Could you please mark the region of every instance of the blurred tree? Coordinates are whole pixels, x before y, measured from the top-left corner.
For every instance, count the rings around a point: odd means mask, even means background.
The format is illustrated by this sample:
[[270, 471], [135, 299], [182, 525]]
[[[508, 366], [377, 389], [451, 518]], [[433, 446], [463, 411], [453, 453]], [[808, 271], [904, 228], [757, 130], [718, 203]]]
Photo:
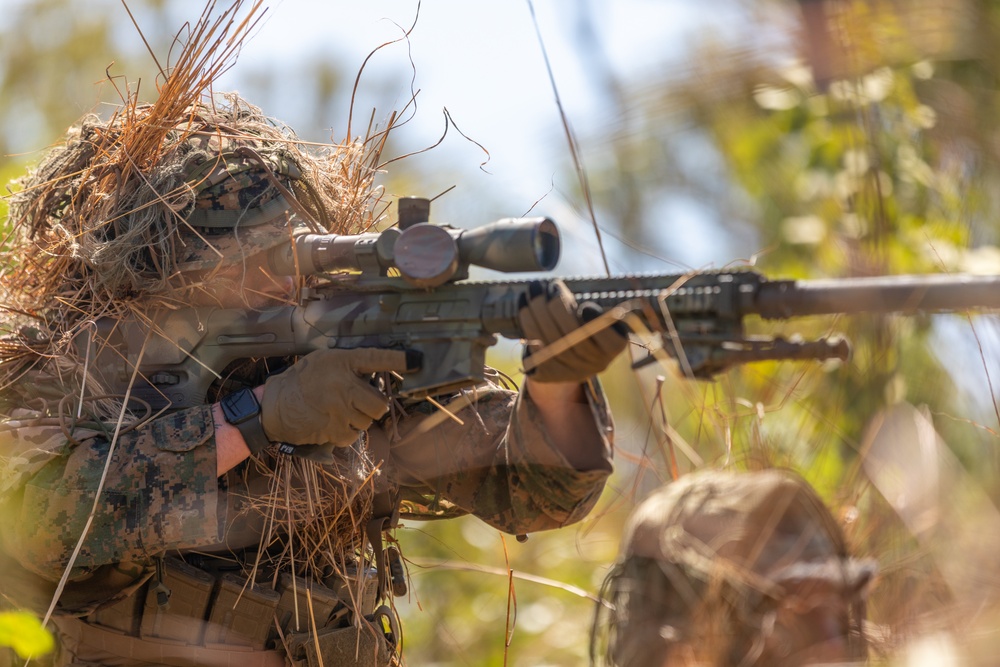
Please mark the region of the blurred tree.
[[[186, 25], [198, 17], [191, 12], [202, 10], [196, 5], [182, 5], [161, 0], [89, 0], [86, 4], [69, 0], [23, 0], [4, 6], [0, 30], [0, 159], [23, 165], [36, 161], [40, 150], [62, 136], [66, 129], [86, 113], [101, 113], [130, 93], [137, 93], [140, 100], [154, 100], [161, 67], [168, 68], [175, 38], [183, 40]], [[315, 141], [330, 140], [331, 128], [342, 133], [347, 127], [333, 126], [345, 119], [349, 96], [348, 81], [337, 62], [323, 56], [287, 65], [272, 60], [264, 67], [241, 63], [231, 80], [240, 82], [244, 97], [295, 128], [301, 135]], [[386, 83], [371, 79], [368, 84], [385, 95]]]
[[[923, 272], [977, 271], [997, 273], [998, 170], [995, 80], [1000, 67], [995, 48], [1000, 3], [984, 2], [808, 0], [803, 2], [746, 2], [748, 23], [723, 43], [709, 36], [679, 63], [663, 67], [664, 75], [625, 88], [634, 119], [628, 135], [616, 135], [603, 126], [585, 145], [624, 141], [627, 147], [611, 146], [590, 166], [598, 206], [613, 219], [621, 192], [643, 191], [645, 212], [629, 207], [628, 219], [645, 219], [647, 236], [657, 236], [659, 204], [679, 191], [697, 194], [708, 212], [700, 221], [703, 234], [744, 239], [751, 229], [756, 268], [773, 277], [828, 277]], [[853, 341], [854, 360], [842, 365], [764, 364], [733, 370], [708, 386], [683, 379], [670, 369], [665, 395], [675, 440], [687, 442], [696, 454], [686, 465], [789, 466], [800, 470], [843, 509], [861, 549], [879, 557], [885, 569], [883, 596], [875, 599], [876, 618], [893, 631], [909, 632], [917, 614], [944, 614], [947, 597], [937, 572], [943, 561], [932, 562], [859, 471], [868, 432], [889, 407], [903, 402], [929, 406], [939, 433], [967, 467], [970, 482], [998, 497], [995, 402], [983, 379], [951, 371], [956, 353], [983, 345], [972, 326], [942, 348], [941, 318], [818, 318], [787, 324], [751, 323], [755, 331], [796, 331], [808, 338], [841, 330]], [[659, 245], [680, 255], [688, 237], [676, 234]], [[642, 187], [616, 188], [617, 178], [631, 179], [642, 178]], [[634, 166], [620, 177], [621, 155], [630, 155]], [[991, 330], [991, 320], [977, 318], [981, 330]], [[970, 565], [966, 576], [983, 576]], [[647, 406], [654, 392], [646, 382]]]
[[[139, 89], [146, 99], [155, 94], [156, 68], [140, 40], [134, 38], [135, 32], [122, 5], [114, 0], [95, 0], [85, 4], [61, 0], [36, 0], [12, 3], [3, 8], [3, 20], [0, 24], [0, 134], [0, 156], [32, 160], [36, 157], [24, 153], [38, 150], [62, 136], [68, 126], [86, 113], [100, 110], [100, 103], [115, 103], [121, 99], [115, 89]], [[155, 25], [165, 17], [167, 3], [161, 0], [134, 0], [128, 4], [141, 25]], [[173, 34], [149, 32], [150, 45], [157, 54], [165, 54]]]
[[[857, 275], [975, 269], [977, 261], [988, 255], [990, 230], [984, 222], [997, 220], [992, 170], [990, 127], [969, 146], [967, 123], [943, 123], [932, 101], [953, 85], [954, 64], [944, 68], [927, 59], [900, 61], [894, 54], [905, 51], [908, 15], [894, 12], [897, 3], [836, 3], [840, 28], [863, 26], [880, 37], [851, 31], [852, 44], [880, 67], [867, 67], [852, 78], [826, 82], [824, 93], [786, 41], [767, 36], [794, 32], [795, 5], [766, 3], [758, 24], [748, 25], [743, 38], [723, 45], [710, 41], [660, 81], [646, 80], [628, 91], [641, 126], [610, 141], [605, 127], [592, 144], [621, 143], [591, 170], [591, 181], [599, 184], [598, 203], [613, 220], [621, 192], [643, 191], [646, 234], [657, 234], [657, 206], [680, 189], [693, 193], [714, 213], [703, 233], [723, 237], [753, 229], [757, 265], [770, 275], [793, 277]], [[911, 378], [898, 377], [900, 350], [887, 339], [897, 327], [915, 335], [926, 331], [926, 321], [858, 319], [840, 324], [858, 329], [856, 364], [829, 373], [811, 408], [828, 404], [827, 397], [852, 382], [843, 394], [855, 398], [861, 411], [836, 439], [856, 445], [869, 416], [889, 399], [868, 400], [895, 390], [908, 378], [910, 391], [939, 391], [948, 375], [918, 366]], [[642, 168], [622, 175], [620, 156], [629, 153]], [[616, 189], [617, 178], [631, 179], [640, 175], [642, 188]], [[958, 30], [969, 21], [951, 21], [937, 25], [942, 32]], [[685, 237], [666, 239], [668, 251], [684, 246]], [[773, 376], [787, 371], [768, 368], [766, 383], [782, 386]], [[830, 325], [826, 322], [801, 324], [816, 332]], [[962, 42], [959, 37], [944, 35], [935, 44]], [[736, 376], [745, 382], [757, 372], [748, 370]], [[959, 91], [944, 106], [967, 96]], [[885, 53], [871, 52], [886, 40]], [[802, 367], [787, 367], [798, 378]], [[707, 163], [717, 165], [711, 171], [698, 168]], [[905, 351], [909, 362], [918, 350]], [[977, 110], [988, 117], [989, 106]]]

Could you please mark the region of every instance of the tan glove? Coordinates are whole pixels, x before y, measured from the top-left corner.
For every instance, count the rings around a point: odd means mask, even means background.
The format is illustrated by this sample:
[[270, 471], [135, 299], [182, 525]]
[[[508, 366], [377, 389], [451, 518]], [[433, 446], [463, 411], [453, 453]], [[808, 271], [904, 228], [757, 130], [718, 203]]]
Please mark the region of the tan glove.
[[[554, 343], [558, 346], [571, 340], [559, 341], [585, 323], [598, 317], [602, 311], [596, 304], [578, 305], [574, 296], [562, 281], [556, 280], [548, 283], [548, 290], [542, 282], [534, 282], [529, 285], [529, 296], [523, 299], [518, 315], [519, 324], [526, 340], [525, 361], [533, 354]], [[581, 382], [605, 369], [626, 346], [628, 341], [623, 329], [610, 326], [600, 330], [533, 368], [529, 368], [526, 373], [534, 382]]]
[[408, 355], [403, 351], [372, 348], [360, 348], [351, 350], [317, 350], [305, 356], [287, 370], [266, 380], [261, 404], [261, 423], [269, 440], [296, 445], [318, 445], [349, 446], [356, 441], [359, 431], [366, 430], [373, 421], [384, 416], [388, 409], [388, 398], [368, 381], [370, 374], [381, 371], [406, 372]]

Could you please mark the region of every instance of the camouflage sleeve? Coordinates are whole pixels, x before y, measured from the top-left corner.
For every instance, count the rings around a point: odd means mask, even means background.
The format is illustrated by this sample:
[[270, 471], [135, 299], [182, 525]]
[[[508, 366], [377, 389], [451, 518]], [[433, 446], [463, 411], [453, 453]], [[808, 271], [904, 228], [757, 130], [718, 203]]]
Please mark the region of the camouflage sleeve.
[[464, 392], [445, 405], [446, 411], [424, 406], [399, 422], [391, 433], [373, 429], [372, 437], [389, 437], [393, 463], [405, 497], [404, 514], [421, 518], [471, 513], [504, 532], [519, 534], [561, 527], [580, 520], [593, 508], [612, 469], [612, 420], [596, 381], [588, 392], [589, 405], [578, 406], [586, 413], [573, 436], [579, 446], [599, 453], [600, 466], [583, 471], [570, 464], [543, 427], [538, 410], [525, 391], [519, 393], [492, 386]]
[[[217, 542], [220, 536], [214, 429], [210, 408], [206, 406], [166, 415], [136, 430], [121, 434], [112, 453], [110, 435], [93, 431], [74, 431], [75, 444], [70, 442], [59, 426], [38, 426], [29, 421], [8, 420], [0, 426], [0, 539], [5, 553], [35, 575], [58, 581], [83, 531], [87, 534], [70, 579], [86, 578], [103, 565], [146, 564], [166, 549], [193, 547]], [[106, 467], [107, 473], [101, 495], [95, 505], [95, 494]]]

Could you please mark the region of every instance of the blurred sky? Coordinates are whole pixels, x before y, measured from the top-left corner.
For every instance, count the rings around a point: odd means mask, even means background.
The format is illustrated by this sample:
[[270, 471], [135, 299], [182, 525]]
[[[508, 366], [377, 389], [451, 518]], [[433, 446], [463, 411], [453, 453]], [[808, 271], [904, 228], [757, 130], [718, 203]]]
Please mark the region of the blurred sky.
[[[609, 93], [609, 84], [641, 87], [646, 95], [660, 94], [653, 82], [689, 63], [691, 42], [709, 37], [721, 41], [747, 32], [750, 1], [712, 0], [710, 11], [688, 0], [510, 0], [501, 3], [463, 0], [263, 0], [266, 11], [233, 68], [217, 82], [216, 91], [236, 90], [311, 141], [343, 141], [347, 133], [349, 95], [317, 114], [318, 63], [344, 75], [339, 89], [349, 91], [367, 56], [380, 45], [398, 39], [417, 20], [409, 39], [380, 50], [366, 65], [354, 105], [353, 135], [363, 134], [373, 110], [379, 123], [408, 102], [412, 90], [419, 90], [415, 117], [393, 133], [390, 157], [434, 145], [445, 130], [444, 108], [462, 133], [452, 128], [440, 147], [392, 165], [393, 177], [419, 178], [421, 191], [388, 192], [389, 196], [416, 195], [432, 197], [455, 186], [433, 205], [432, 220], [468, 227], [511, 216], [548, 214], [559, 224], [565, 244], [559, 274], [592, 274], [603, 270], [596, 238], [572, 165], [569, 147], [533, 18], [533, 9], [564, 110], [578, 139], [584, 169], [591, 173], [609, 152], [611, 134], [632, 127]], [[619, 227], [613, 209], [598, 212], [612, 271], [671, 271], [721, 266], [759, 250], [719, 231], [718, 210], [681, 192], [657, 199], [640, 238], [630, 238], [631, 247], [613, 238]], [[73, 13], [64, 12], [57, 3], [28, 34], [30, 40], [56, 43], [98, 16], [112, 18], [116, 51], [107, 55], [112, 72], [149, 91], [154, 67], [124, 5], [130, 3], [140, 29], [155, 46], [159, 62], [168, 63], [165, 43], [202, 14], [206, 0], [161, 0], [168, 20], [134, 0], [72, 0]], [[30, 112], [10, 119], [11, 146], [28, 156], [58, 138], [17, 139], [45, 135]], [[88, 75], [94, 90], [66, 100], [81, 115], [94, 110], [98, 99], [118, 100], [101, 68]], [[711, 161], [711, 148], [695, 143], [678, 152], [677, 159], [686, 163]], [[43, 4], [45, 0], [0, 0], [0, 22], [19, 5]], [[110, 61], [133, 62], [127, 69]], [[134, 70], [136, 59], [148, 69]]]
[[[454, 185], [456, 189], [434, 203], [433, 218], [463, 226], [478, 225], [495, 218], [522, 215], [539, 202], [532, 213], [550, 215], [561, 225], [566, 252], [558, 270], [564, 273], [601, 271], [598, 249], [570, 171], [570, 154], [528, 1], [472, 2], [465, 0], [393, 0], [316, 2], [309, 0], [273, 1], [256, 35], [245, 46], [238, 65], [220, 81], [220, 89], [245, 89], [250, 83], [243, 75], [262, 66], [288, 72], [287, 85], [265, 110], [299, 128], [307, 122], [297, 101], [310, 94], [293, 74], [308, 58], [330, 58], [352, 77], [361, 67], [365, 57], [380, 44], [397, 39], [413, 23], [419, 5], [419, 18], [408, 42], [383, 49], [368, 63], [355, 105], [353, 134], [361, 132], [374, 106], [381, 121], [392, 108], [401, 108], [410, 97], [410, 85], [419, 90], [417, 114], [412, 122], [395, 133], [407, 151], [434, 144], [443, 132], [445, 107], [463, 133], [489, 150], [489, 160], [480, 148], [452, 130], [442, 146], [428, 154], [399, 163], [393, 169], [417, 169], [432, 191], [392, 193], [434, 195]], [[739, 3], [719, 2], [712, 13], [684, 0], [617, 0], [613, 3], [570, 0], [538, 0], [533, 7], [565, 111], [575, 132], [582, 138], [586, 168], [587, 138], [617, 124], [616, 111], [605, 98], [599, 69], [605, 67], [623, 81], [642, 81], [654, 71], [686, 59], [688, 41], [709, 31], [718, 38], [741, 25]], [[688, 266], [728, 262], [727, 249], [710, 235], [693, 234], [685, 256], [667, 258]], [[635, 253], [606, 237], [614, 271], [635, 268]], [[328, 119], [333, 140], [343, 140], [347, 129], [346, 100], [340, 117]], [[680, 217], [695, 217], [695, 226], [708, 227], [695, 206], [679, 204], [670, 209]], [[664, 229], [692, 229], [691, 220], [664, 221]], [[593, 33], [580, 20], [581, 11], [591, 12]], [[668, 270], [670, 264], [654, 262], [647, 270]], [[599, 218], [600, 225], [615, 229], [615, 220]], [[306, 138], [327, 141], [330, 131]]]

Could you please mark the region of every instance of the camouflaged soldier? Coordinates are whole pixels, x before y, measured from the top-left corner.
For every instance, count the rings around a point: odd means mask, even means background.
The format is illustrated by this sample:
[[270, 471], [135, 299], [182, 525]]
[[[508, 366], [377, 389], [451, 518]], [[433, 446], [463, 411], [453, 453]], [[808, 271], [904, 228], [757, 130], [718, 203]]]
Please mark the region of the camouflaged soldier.
[[[98, 393], [83, 359], [73, 358], [64, 342], [88, 333], [87, 318], [97, 313], [139, 312], [144, 303], [259, 308], [289, 301], [298, 282], [268, 275], [261, 252], [318, 223], [317, 170], [307, 170], [288, 135], [261, 121], [259, 111], [237, 99], [228, 109], [197, 109], [185, 124], [167, 134], [161, 159], [141, 174], [144, 200], [119, 191], [120, 211], [99, 225], [76, 211], [106, 153], [91, 146], [119, 129], [93, 120], [76, 131], [25, 183], [10, 210], [25, 257], [38, 258], [38, 247], [60, 260], [66, 283], [50, 294], [20, 294], [38, 306], [26, 326], [11, 315], [1, 365], [5, 382], [0, 430], [0, 563], [5, 602], [43, 613], [55, 599], [54, 624], [61, 646], [58, 662], [65, 665], [384, 665], [392, 660], [395, 618], [381, 602], [383, 572], [356, 558], [371, 544], [377, 565], [383, 553], [380, 532], [399, 515], [434, 518], [470, 513], [514, 535], [556, 528], [578, 521], [593, 507], [611, 470], [611, 419], [594, 378], [626, 344], [612, 329], [599, 341], [588, 340], [536, 369], [518, 392], [491, 383], [455, 396], [436, 397], [456, 419], [425, 401], [387, 415], [390, 400], [372, 384], [373, 373], [406, 370], [406, 354], [394, 349], [320, 350], [297, 360], [248, 360], [224, 372], [202, 406], [151, 416]], [[274, 497], [275, 469], [323, 446], [324, 469], [357, 505], [339, 515], [368, 512], [374, 521], [354, 521], [356, 532], [333, 556], [338, 572], [288, 568], [293, 526], [257, 510], [260, 497]], [[578, 324], [573, 298], [558, 288], [524, 303], [520, 317], [537, 348]], [[141, 227], [144, 240], [121, 251], [113, 245]], [[277, 441], [303, 448], [285, 456], [269, 445]], [[113, 310], [112, 297], [127, 301], [128, 311]], [[46, 199], [52, 183], [63, 189]], [[236, 425], [247, 413], [260, 416]]]
[[862, 623], [865, 617], [864, 598], [876, 568], [874, 563], [849, 558], [841, 530], [813, 489], [803, 479], [787, 471], [771, 470], [753, 473], [702, 472], [690, 474], [660, 489], [635, 508], [625, 527], [621, 555], [604, 582], [602, 596], [607, 606], [598, 606], [591, 652], [593, 662], [624, 667], [668, 667], [694, 665], [794, 667], [800, 665], [863, 662], [866, 652]]

